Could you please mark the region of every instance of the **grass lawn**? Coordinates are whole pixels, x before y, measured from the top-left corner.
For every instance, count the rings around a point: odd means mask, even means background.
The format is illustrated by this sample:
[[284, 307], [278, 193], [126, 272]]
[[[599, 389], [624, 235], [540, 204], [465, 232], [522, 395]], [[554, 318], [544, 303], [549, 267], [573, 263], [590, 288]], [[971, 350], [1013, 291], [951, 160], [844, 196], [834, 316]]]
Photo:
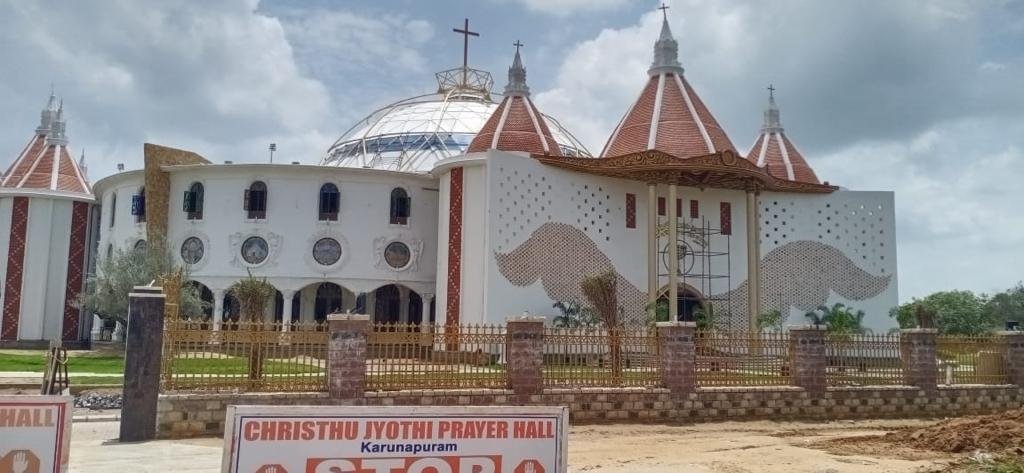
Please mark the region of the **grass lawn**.
[[[114, 374], [123, 373], [124, 367], [123, 358], [118, 356], [71, 356], [68, 360], [68, 371], [72, 372]], [[15, 353], [0, 351], [0, 372], [10, 371], [45, 372], [46, 358], [45, 351], [37, 354], [27, 354], [22, 351]]]
[[[236, 375], [248, 373], [248, 359], [243, 357], [236, 358], [176, 359], [173, 364], [173, 372], [177, 374], [186, 374], [191, 373]], [[68, 370], [70, 374], [79, 373], [120, 374], [124, 372], [124, 363], [122, 357], [110, 356], [71, 356], [68, 360]], [[45, 369], [45, 353], [34, 354], [18, 353], [9, 353], [0, 351], [0, 372], [9, 371], [19, 371], [43, 373]], [[323, 368], [312, 365], [299, 364], [270, 360], [264, 360], [264, 372], [268, 374], [305, 373], [323, 372]], [[119, 378], [110, 377], [111, 382]]]

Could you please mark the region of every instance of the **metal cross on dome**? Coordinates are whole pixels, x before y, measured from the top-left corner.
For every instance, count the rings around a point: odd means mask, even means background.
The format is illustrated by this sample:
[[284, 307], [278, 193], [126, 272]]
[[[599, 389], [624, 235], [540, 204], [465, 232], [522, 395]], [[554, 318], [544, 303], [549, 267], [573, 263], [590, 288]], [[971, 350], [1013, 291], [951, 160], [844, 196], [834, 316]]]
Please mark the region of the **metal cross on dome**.
[[466, 84], [467, 80], [468, 58], [468, 42], [469, 36], [474, 36], [479, 37], [480, 33], [470, 31], [468, 18], [465, 18], [463, 29], [453, 28], [453, 32], [459, 33], [464, 36], [463, 67], [463, 84]]
[[659, 8], [657, 9], [662, 10], [663, 14], [663, 18], [667, 20], [667, 11], [670, 7], [664, 3], [663, 2]]
[[525, 45], [518, 40], [512, 44], [516, 47], [516, 52], [518, 53], [521, 46], [523, 46]]
[[770, 98], [773, 98], [773, 94], [776, 89], [776, 88], [773, 87], [773, 84], [769, 84], [769, 85], [767, 88], [767, 89], [770, 93]]

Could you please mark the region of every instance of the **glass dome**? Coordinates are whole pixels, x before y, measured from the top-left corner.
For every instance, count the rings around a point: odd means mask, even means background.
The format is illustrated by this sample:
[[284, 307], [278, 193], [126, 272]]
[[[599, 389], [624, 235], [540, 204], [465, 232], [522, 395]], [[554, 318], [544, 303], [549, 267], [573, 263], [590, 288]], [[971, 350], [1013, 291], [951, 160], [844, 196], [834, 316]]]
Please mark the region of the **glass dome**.
[[[438, 73], [438, 92], [398, 101], [375, 111], [349, 129], [329, 149], [321, 164], [325, 165], [379, 169], [408, 172], [429, 172], [439, 160], [465, 153], [472, 139], [499, 105], [491, 97], [490, 88], [493, 83], [489, 73], [472, 69], [465, 70], [459, 68]], [[591, 156], [584, 146], [553, 118], [545, 115], [553, 136], [566, 156]]]

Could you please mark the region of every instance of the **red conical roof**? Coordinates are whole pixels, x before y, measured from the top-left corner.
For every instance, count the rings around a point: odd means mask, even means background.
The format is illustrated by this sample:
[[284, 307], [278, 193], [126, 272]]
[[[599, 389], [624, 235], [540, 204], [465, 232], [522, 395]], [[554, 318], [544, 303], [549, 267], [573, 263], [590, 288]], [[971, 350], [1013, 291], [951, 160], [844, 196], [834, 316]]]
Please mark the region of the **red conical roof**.
[[525, 83], [526, 73], [517, 47], [513, 63], [509, 70], [509, 82], [505, 89], [505, 97], [499, 106], [476, 135], [468, 147], [467, 152], [477, 152], [495, 149], [506, 151], [515, 151], [554, 156], [562, 156], [561, 150], [551, 133], [544, 117], [529, 98], [529, 89]]
[[85, 197], [91, 197], [91, 189], [82, 170], [68, 152], [62, 108], [54, 109], [54, 98], [51, 94], [50, 102], [42, 114], [42, 123], [27, 145], [10, 166], [0, 182], [0, 190], [28, 190], [75, 194]]
[[760, 134], [747, 155], [748, 159], [759, 167], [763, 168], [772, 176], [779, 179], [816, 184], [820, 184], [818, 177], [799, 151], [786, 135], [780, 123], [779, 112], [772, 93], [769, 99], [769, 107], [764, 114], [764, 124]]
[[683, 69], [676, 60], [677, 47], [666, 20], [663, 24], [660, 37], [655, 46], [655, 60], [648, 72], [650, 79], [637, 100], [622, 119], [609, 139], [600, 156], [604, 157], [615, 156], [655, 149], [680, 158], [686, 158], [735, 149], [725, 132], [690, 85], [683, 75]]

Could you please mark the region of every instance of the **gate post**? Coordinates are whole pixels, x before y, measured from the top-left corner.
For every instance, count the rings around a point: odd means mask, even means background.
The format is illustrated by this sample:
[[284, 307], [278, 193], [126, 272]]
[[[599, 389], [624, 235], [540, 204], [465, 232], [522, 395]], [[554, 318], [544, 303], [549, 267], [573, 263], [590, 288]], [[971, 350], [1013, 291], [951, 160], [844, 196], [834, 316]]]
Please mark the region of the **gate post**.
[[365, 395], [367, 347], [370, 324], [368, 315], [354, 314], [332, 314], [327, 317], [329, 331], [328, 350], [327, 380], [330, 398], [343, 400], [362, 399]]
[[790, 328], [790, 341], [789, 352], [792, 362], [791, 376], [793, 386], [802, 387], [813, 398], [823, 397], [826, 389], [826, 373], [825, 328], [816, 326], [802, 326]]
[[129, 310], [128, 325], [125, 337], [125, 360], [122, 414], [120, 424], [119, 440], [123, 442], [151, 440], [155, 438], [156, 429], [157, 404], [160, 387], [160, 373], [162, 353], [162, 341], [164, 321], [165, 297], [160, 287], [136, 286], [129, 295]]
[[696, 389], [696, 347], [695, 343], [696, 331], [696, 322], [657, 322], [657, 334], [659, 346], [659, 359], [663, 385], [674, 395], [687, 395]]
[[508, 373], [508, 380], [515, 395], [531, 395], [543, 393], [544, 317], [524, 315], [507, 318], [507, 335], [506, 362]]
[[927, 392], [934, 392], [937, 388], [937, 329], [923, 328], [903, 329], [900, 333], [900, 342], [901, 354], [905, 383]]

